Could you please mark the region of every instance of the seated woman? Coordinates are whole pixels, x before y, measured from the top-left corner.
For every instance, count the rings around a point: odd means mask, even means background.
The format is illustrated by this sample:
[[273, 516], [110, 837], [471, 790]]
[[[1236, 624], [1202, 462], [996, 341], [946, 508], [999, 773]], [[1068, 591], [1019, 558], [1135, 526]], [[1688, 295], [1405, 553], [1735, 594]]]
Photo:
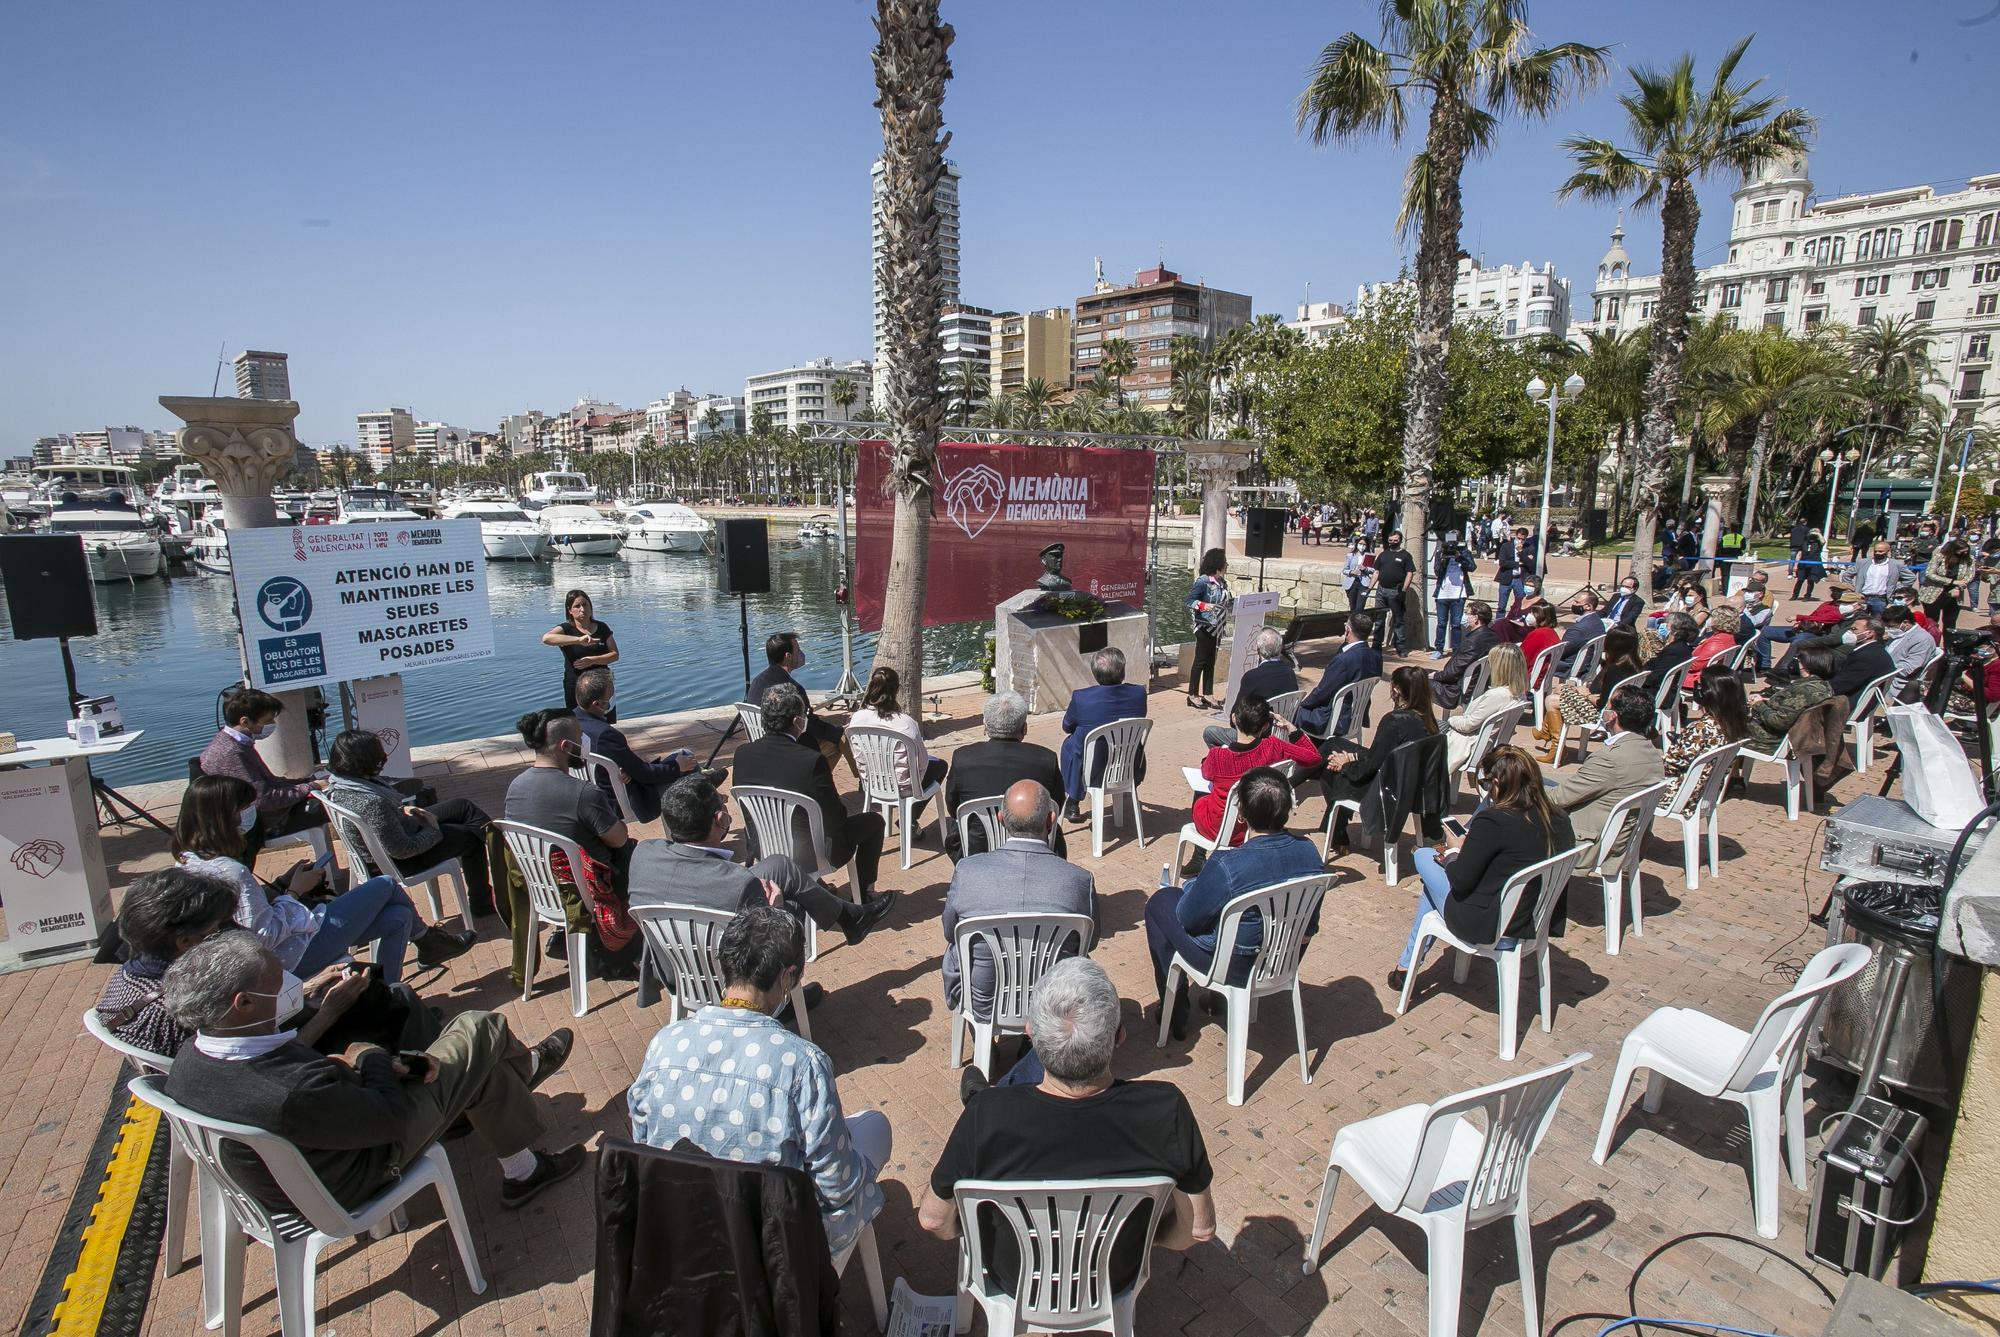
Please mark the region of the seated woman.
[[233, 776], [204, 775], [195, 779], [184, 793], [172, 848], [184, 868], [228, 882], [237, 890], [236, 922], [261, 936], [288, 972], [308, 977], [345, 958], [356, 946], [378, 943], [377, 964], [386, 983], [400, 981], [406, 947], [414, 944], [420, 966], [439, 965], [464, 953], [471, 946], [472, 934], [453, 934], [428, 926], [418, 933], [419, 918], [406, 892], [391, 876], [378, 876], [336, 896], [328, 891], [323, 870], [302, 863], [268, 886], [243, 861], [247, 833], [257, 819], [255, 789]]
[[[1726, 665], [1713, 664], [1702, 672], [1692, 697], [1697, 712], [1666, 740], [1663, 758], [1665, 776], [1679, 780], [1698, 756], [1716, 747], [1746, 739], [1750, 730], [1748, 699], [1740, 680]], [[1695, 781], [1697, 788], [1706, 783], [1706, 766]]]
[[[1231, 715], [1237, 738], [1226, 744], [1211, 748], [1201, 763], [1201, 772], [1212, 787], [1194, 801], [1192, 816], [1195, 827], [1204, 838], [1215, 841], [1230, 792], [1239, 779], [1254, 768], [1290, 761], [1295, 767], [1294, 781], [1319, 772], [1321, 758], [1317, 748], [1306, 738], [1280, 739], [1274, 732], [1275, 717], [1264, 697], [1240, 692]], [[1239, 845], [1245, 836], [1241, 817], [1224, 843], [1230, 846]]]
[[[1518, 646], [1525, 663], [1531, 673], [1541, 653], [1560, 642], [1559, 617], [1555, 605], [1544, 602], [1536, 605], [1529, 613], [1530, 628]], [[1556, 672], [1556, 657], [1552, 657], [1544, 669], [1545, 674]]]
[[1750, 708], [1747, 745], [1763, 753], [1773, 752], [1784, 739], [1801, 714], [1831, 698], [1830, 680], [1838, 664], [1831, 648], [1815, 644], [1801, 647], [1795, 653], [1800, 672], [1798, 677], [1775, 684], [1765, 698]]
[[1346, 809], [1335, 806], [1344, 801], [1359, 804], [1376, 784], [1379, 772], [1397, 747], [1439, 733], [1431, 696], [1429, 673], [1413, 665], [1404, 665], [1390, 673], [1391, 710], [1377, 725], [1373, 739], [1365, 751], [1344, 740], [1333, 740], [1327, 760], [1324, 786], [1333, 817], [1331, 845], [1346, 845]]
[[1568, 815], [1550, 805], [1537, 762], [1523, 749], [1506, 745], [1494, 748], [1485, 761], [1484, 803], [1468, 821], [1460, 846], [1449, 860], [1427, 845], [1419, 845], [1414, 859], [1422, 884], [1411, 932], [1395, 969], [1388, 974], [1389, 988], [1401, 990], [1408, 972], [1421, 964], [1415, 955], [1419, 928], [1427, 912], [1438, 911], [1451, 932], [1470, 944], [1491, 944], [1503, 936], [1522, 937], [1532, 934], [1539, 887], [1531, 887], [1523, 895], [1509, 924], [1499, 924], [1500, 892], [1511, 875], [1576, 844]]
[[414, 805], [399, 791], [379, 778], [387, 759], [387, 750], [377, 734], [363, 730], [346, 730], [334, 738], [327, 765], [335, 780], [325, 796], [357, 817], [372, 832], [401, 873], [419, 873], [450, 859], [458, 859], [467, 879], [471, 913], [481, 915], [495, 912], [487, 846], [490, 817], [468, 799], [456, 798], [425, 806]]
[[[879, 665], [872, 671], [865, 690], [863, 704], [850, 722], [850, 728], [856, 726], [888, 729], [908, 740], [909, 747], [899, 755], [896, 782], [906, 788], [912, 788], [912, 773], [923, 778], [914, 787], [917, 793], [943, 780], [948, 770], [946, 759], [929, 755], [920, 722], [899, 705], [900, 679], [895, 669]], [[920, 805], [913, 815], [913, 822], [921, 818], [922, 809]]]
[[[223, 931], [237, 931], [234, 919], [238, 897], [236, 885], [177, 866], [144, 875], [127, 888], [119, 905], [116, 929], [129, 955], [113, 975], [95, 1009], [100, 1020], [118, 1040], [171, 1059], [193, 1032], [173, 1018], [164, 1005], [163, 982], [167, 967], [187, 949]], [[304, 982], [289, 974], [277, 1014], [281, 1022], [298, 1018], [298, 1040], [324, 1054], [338, 1053], [357, 1040], [393, 1049], [423, 1048], [436, 1036], [432, 1015], [403, 984], [385, 985], [370, 972], [344, 963], [329, 966]]]
[[1714, 661], [1726, 658], [1737, 650], [1740, 615], [1736, 609], [1726, 604], [1716, 608], [1711, 614], [1704, 634], [1694, 647], [1690, 661], [1689, 679], [1698, 676]]
[[1464, 712], [1445, 719], [1448, 769], [1455, 770], [1463, 765], [1482, 726], [1494, 715], [1524, 700], [1528, 696], [1527, 665], [1520, 647], [1502, 644], [1489, 651], [1486, 659], [1488, 674], [1486, 689], [1468, 704]]

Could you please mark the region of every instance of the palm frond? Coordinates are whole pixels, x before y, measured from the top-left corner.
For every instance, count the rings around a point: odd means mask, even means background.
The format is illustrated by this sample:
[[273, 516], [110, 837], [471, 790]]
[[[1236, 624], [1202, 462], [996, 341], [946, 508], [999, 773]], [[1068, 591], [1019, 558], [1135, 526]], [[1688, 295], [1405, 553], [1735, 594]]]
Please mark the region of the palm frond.
[[1315, 65], [1309, 83], [1299, 99], [1296, 116], [1297, 129], [1307, 133], [1315, 144], [1386, 131], [1391, 139], [1399, 139], [1405, 130], [1405, 108], [1394, 62], [1384, 50], [1351, 31], [1326, 46]]

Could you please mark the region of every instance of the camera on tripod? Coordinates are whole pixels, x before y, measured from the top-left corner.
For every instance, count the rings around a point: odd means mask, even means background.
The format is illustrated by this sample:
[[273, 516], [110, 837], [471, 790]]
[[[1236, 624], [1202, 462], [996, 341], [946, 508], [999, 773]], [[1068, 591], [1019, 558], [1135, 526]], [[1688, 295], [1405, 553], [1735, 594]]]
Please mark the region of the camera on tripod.
[[1994, 633], [1989, 630], [1978, 630], [1960, 631], [1954, 630], [1947, 635], [1947, 650], [1953, 655], [1965, 657], [1991, 648], [1995, 640]]

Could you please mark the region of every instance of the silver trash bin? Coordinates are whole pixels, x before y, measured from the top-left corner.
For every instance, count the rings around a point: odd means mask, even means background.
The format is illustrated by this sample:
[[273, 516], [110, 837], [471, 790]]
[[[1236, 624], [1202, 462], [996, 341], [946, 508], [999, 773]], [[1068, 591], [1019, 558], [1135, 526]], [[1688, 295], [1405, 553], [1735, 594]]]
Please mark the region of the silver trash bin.
[[1873, 949], [1874, 957], [1858, 976], [1833, 991], [1820, 1011], [1811, 1053], [1848, 1071], [1865, 1075], [1872, 1043], [1882, 1044], [1880, 1080], [1910, 1093], [1947, 1106], [1954, 1100], [1979, 995], [1980, 972], [1965, 961], [1945, 955], [1941, 1011], [1936, 978], [1940, 894], [1937, 889], [1885, 882], [1847, 884], [1834, 895], [1838, 917], [1830, 925], [1829, 942], [1862, 942]]

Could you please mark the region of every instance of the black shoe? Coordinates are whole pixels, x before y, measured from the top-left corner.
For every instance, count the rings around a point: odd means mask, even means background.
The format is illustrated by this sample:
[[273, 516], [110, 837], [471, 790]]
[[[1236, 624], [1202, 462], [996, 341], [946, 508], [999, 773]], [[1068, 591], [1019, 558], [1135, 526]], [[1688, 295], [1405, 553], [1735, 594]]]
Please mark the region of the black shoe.
[[563, 1067], [573, 1048], [574, 1034], [571, 1028], [564, 1027], [554, 1031], [533, 1047], [531, 1051], [534, 1057], [534, 1074], [527, 1082], [528, 1090], [537, 1089]]
[[[1186, 1018], [1184, 1009], [1176, 1013], [1169, 1027], [1170, 1037], [1177, 1041], [1184, 1041], [1187, 1037]], [[1159, 1026], [1161, 1004], [1154, 1004], [1146, 1008], [1143, 1014], [1152, 1033], [1157, 1035]]]
[[431, 928], [415, 941], [416, 959], [419, 966], [428, 968], [441, 965], [463, 955], [470, 950], [476, 940], [473, 931], [457, 933]]
[[968, 1103], [972, 1097], [990, 1088], [991, 1084], [976, 1064], [969, 1064], [961, 1077], [959, 1092], [962, 1106]]
[[544, 946], [544, 956], [551, 960], [567, 961], [567, 934], [561, 930], [551, 930]]
[[823, 986], [817, 983], [809, 983], [803, 986], [803, 995], [807, 1010], [816, 1009], [827, 995]]
[[1386, 983], [1391, 990], [1400, 993], [1404, 987], [1407, 979], [1407, 971], [1401, 968], [1391, 969], [1386, 978]]
[[554, 1153], [536, 1152], [536, 1168], [527, 1177], [517, 1180], [503, 1180], [500, 1197], [503, 1208], [516, 1209], [526, 1204], [547, 1188], [575, 1174], [583, 1165], [586, 1153], [582, 1145], [573, 1145]]
[[1072, 801], [1065, 806], [1062, 816], [1063, 821], [1071, 823], [1081, 823], [1084, 819], [1084, 814], [1079, 803]]
[[896, 897], [890, 893], [879, 893], [865, 899], [861, 905], [853, 908], [852, 914], [840, 926], [848, 945], [857, 945], [864, 940], [876, 925], [886, 918], [895, 905]]

